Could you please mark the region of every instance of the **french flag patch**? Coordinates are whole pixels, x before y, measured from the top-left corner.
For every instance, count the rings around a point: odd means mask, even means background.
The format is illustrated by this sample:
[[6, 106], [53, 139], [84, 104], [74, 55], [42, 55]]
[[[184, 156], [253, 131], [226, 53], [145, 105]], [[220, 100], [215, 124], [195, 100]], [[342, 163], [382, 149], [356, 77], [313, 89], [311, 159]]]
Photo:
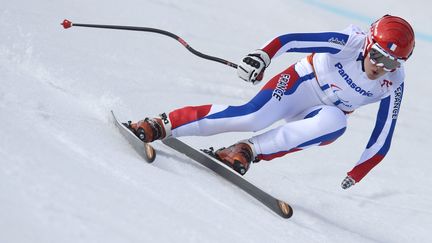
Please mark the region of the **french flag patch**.
[[397, 45], [393, 43], [388, 43], [387, 47], [392, 51], [395, 51], [397, 47]]

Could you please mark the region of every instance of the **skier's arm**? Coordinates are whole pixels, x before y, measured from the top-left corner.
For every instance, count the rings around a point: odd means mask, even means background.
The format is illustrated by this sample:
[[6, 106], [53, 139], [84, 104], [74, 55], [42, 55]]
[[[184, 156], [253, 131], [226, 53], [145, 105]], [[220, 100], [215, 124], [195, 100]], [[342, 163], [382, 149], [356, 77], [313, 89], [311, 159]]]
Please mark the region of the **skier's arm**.
[[268, 42], [264, 47], [249, 54], [245, 57], [242, 60], [239, 64], [237, 69], [239, 77], [244, 80], [256, 84], [262, 80], [264, 71], [270, 64], [271, 59], [285, 52], [322, 53], [327, 53], [336, 54], [342, 51], [348, 41], [350, 28], [343, 30], [348, 33], [338, 32], [306, 33], [297, 33], [281, 35]]
[[398, 87], [388, 96], [382, 99], [380, 105], [374, 129], [366, 148], [356, 166], [351, 171], [346, 174], [356, 182], [358, 182], [383, 159], [389, 150], [393, 133], [395, 127], [400, 106], [402, 100], [404, 83], [403, 83]]
[[294, 33], [282, 35], [277, 37], [272, 40], [261, 49], [268, 54], [271, 59], [286, 52], [316, 53], [325, 53], [336, 54], [340, 52], [344, 47], [348, 41], [349, 34], [340, 32], [324, 32], [320, 33]]

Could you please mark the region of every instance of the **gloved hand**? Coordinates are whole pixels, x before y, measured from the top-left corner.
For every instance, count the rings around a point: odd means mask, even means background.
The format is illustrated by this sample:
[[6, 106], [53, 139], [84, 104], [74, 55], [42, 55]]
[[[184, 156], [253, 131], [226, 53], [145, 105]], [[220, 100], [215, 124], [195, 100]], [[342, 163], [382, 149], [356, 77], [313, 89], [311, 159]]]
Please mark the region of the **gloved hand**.
[[239, 77], [244, 80], [248, 82], [252, 82], [253, 84], [257, 84], [262, 80], [265, 68], [269, 66], [271, 61], [269, 55], [265, 52], [261, 50], [256, 50], [242, 59], [242, 60], [238, 66], [237, 72]]
[[355, 185], [356, 182], [355, 181], [352, 177], [348, 176], [347, 175], [343, 181], [342, 180], [341, 186], [343, 189], [347, 189], [352, 186]]

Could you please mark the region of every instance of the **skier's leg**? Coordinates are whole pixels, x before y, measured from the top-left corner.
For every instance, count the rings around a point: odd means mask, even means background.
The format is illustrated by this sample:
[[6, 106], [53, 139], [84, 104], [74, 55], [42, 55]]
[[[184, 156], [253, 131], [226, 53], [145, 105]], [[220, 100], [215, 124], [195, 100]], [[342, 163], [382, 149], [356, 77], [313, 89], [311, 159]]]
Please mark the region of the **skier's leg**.
[[316, 81], [313, 72], [304, 71], [298, 72], [296, 66], [299, 64], [294, 64], [268, 81], [265, 85], [252, 100], [245, 104], [240, 106], [207, 105], [199, 106], [191, 106], [178, 109], [160, 117], [142, 120], [136, 123], [132, 123], [130, 127], [140, 138], [143, 137], [145, 142], [149, 142], [171, 136], [175, 137], [188, 136], [206, 136], [226, 132], [257, 131], [267, 127], [280, 119], [290, 117], [294, 117], [309, 107], [320, 105], [322, 102], [316, 94], [312, 86]]
[[216, 157], [220, 160], [226, 163], [243, 175], [248, 169], [251, 161], [268, 160], [282, 156], [288, 153], [298, 151], [316, 145], [325, 145], [331, 143], [344, 133], [346, 126], [346, 116], [339, 108], [325, 105], [319, 105], [307, 109], [302, 112], [290, 122], [282, 126], [246, 140], [241, 141], [227, 148], [223, 148], [215, 152]]
[[244, 105], [238, 106], [207, 105], [186, 107], [170, 112], [168, 116], [171, 124], [173, 137], [197, 135], [200, 136], [206, 136], [226, 132], [257, 131], [267, 127], [277, 121], [288, 116], [292, 116], [296, 115], [308, 107], [322, 103], [317, 98], [307, 81], [315, 82], [313, 74], [298, 75], [293, 64], [287, 69], [282, 72], [271, 79], [267, 83], [253, 99]]
[[319, 145], [319, 146], [328, 144], [334, 141], [343, 134], [346, 128], [346, 115], [339, 109], [336, 107], [323, 105], [308, 109], [300, 115], [302, 119], [288, 123], [284, 125], [260, 135], [252, 137], [249, 141], [253, 144], [253, 149], [258, 159], [268, 160], [285, 155], [285, 154], [301, 150], [313, 146]]

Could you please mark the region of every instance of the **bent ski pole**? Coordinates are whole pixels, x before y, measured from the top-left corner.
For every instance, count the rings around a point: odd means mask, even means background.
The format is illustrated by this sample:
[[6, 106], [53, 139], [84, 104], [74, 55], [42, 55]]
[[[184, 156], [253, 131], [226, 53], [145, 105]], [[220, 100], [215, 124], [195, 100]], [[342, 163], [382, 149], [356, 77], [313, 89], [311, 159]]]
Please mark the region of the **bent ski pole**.
[[144, 27], [127, 26], [107, 25], [87, 24], [73, 23], [66, 19], [60, 24], [66, 29], [67, 29], [73, 26], [82, 27], [96, 28], [111, 29], [122, 30], [139, 31], [156, 33], [171, 37], [181, 43], [188, 50], [197, 56], [209, 60], [221, 63], [226, 65], [237, 69], [237, 65], [224, 59], [204, 54], [194, 49], [184, 40], [180, 37], [170, 32], [163, 30], [154, 28]]

